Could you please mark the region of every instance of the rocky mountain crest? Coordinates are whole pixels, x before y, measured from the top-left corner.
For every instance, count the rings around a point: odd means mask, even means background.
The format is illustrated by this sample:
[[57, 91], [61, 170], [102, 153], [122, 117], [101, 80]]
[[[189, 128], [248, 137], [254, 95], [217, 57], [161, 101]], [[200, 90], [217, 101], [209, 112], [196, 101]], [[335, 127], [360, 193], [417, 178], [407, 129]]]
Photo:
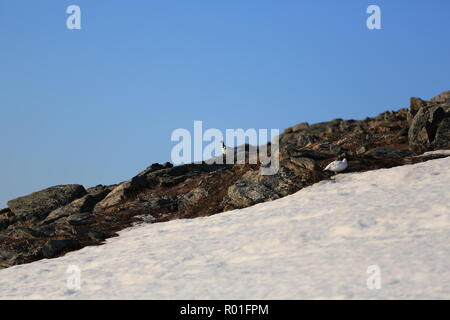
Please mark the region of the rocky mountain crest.
[[80, 185], [62, 185], [52, 187], [9, 201], [8, 208], [0, 210], [0, 269], [45, 258], [52, 258], [89, 245], [100, 245], [106, 238], [115, 236], [117, 232], [136, 223], [148, 222], [155, 223], [178, 219], [206, 216], [281, 198], [329, 177], [333, 174], [323, 171], [324, 166], [344, 153], [350, 163], [347, 172], [358, 172], [396, 166], [424, 161], [443, 156], [437, 155], [419, 156], [425, 151], [450, 148], [450, 90], [427, 101], [417, 98], [411, 98], [410, 107], [394, 111], [387, 111], [375, 117], [362, 120], [347, 120], [337, 119], [316, 124], [301, 123], [285, 130], [280, 136], [280, 171], [274, 176], [261, 176], [259, 170], [259, 164], [225, 165], [191, 164], [175, 166], [169, 163], [152, 165], [129, 180], [117, 185], [105, 186], [101, 185], [86, 189]]

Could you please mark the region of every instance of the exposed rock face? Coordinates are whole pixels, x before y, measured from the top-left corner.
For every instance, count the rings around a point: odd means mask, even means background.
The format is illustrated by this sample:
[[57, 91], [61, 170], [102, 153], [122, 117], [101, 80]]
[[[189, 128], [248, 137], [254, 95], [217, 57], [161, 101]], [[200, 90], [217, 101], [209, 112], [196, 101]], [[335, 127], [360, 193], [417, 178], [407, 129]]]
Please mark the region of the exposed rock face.
[[222, 203], [224, 210], [230, 210], [240, 208], [244, 208], [259, 203], [278, 199], [293, 193], [299, 190], [303, 187], [321, 179], [314, 179], [314, 175], [311, 170], [297, 168], [295, 169], [290, 169], [286, 167], [281, 167], [279, 171], [276, 175], [268, 176], [264, 176], [260, 174], [259, 170], [251, 170], [246, 173], [234, 184], [228, 188], [227, 194]]
[[[344, 120], [340, 119], [314, 124], [301, 123], [285, 130], [280, 136], [280, 169], [276, 175], [264, 176], [260, 174], [260, 163], [252, 164], [248, 161], [244, 164], [227, 165], [202, 163], [174, 166], [169, 163], [153, 164], [134, 177], [118, 185], [93, 187], [86, 190], [81, 185], [55, 186], [8, 202], [9, 208], [0, 210], [0, 268], [47, 258], [57, 257], [69, 251], [92, 245], [101, 244], [106, 238], [115, 236], [117, 231], [143, 221], [155, 223], [176, 219], [202, 217], [283, 197], [329, 177], [333, 174], [322, 170], [328, 163], [344, 155], [350, 164], [346, 172], [358, 172], [419, 162], [439, 157], [439, 155], [415, 156], [425, 150], [450, 149], [450, 92], [446, 92], [428, 101], [411, 97], [411, 108], [385, 112], [375, 117], [362, 120]], [[249, 145], [237, 148], [241, 154], [248, 155]]]
[[410, 147], [414, 150], [419, 151], [423, 151], [432, 150], [437, 147], [439, 148], [443, 148], [450, 144], [450, 141], [448, 135], [448, 120], [450, 117], [450, 99], [446, 98], [448, 93], [435, 97], [433, 101], [420, 103], [420, 108], [414, 116], [411, 122], [408, 134]]
[[43, 223], [51, 223], [61, 218], [69, 216], [78, 213], [92, 212], [96, 204], [107, 196], [111, 191], [111, 189], [101, 186], [88, 190], [91, 192], [80, 198], [75, 200], [67, 205], [64, 206], [52, 211], [46, 218]]
[[38, 219], [42, 219], [53, 210], [65, 205], [76, 199], [85, 195], [86, 191], [82, 185], [63, 185], [51, 187], [44, 190], [33, 193], [27, 196], [22, 197], [9, 201], [7, 204], [11, 211], [16, 215], [20, 217], [30, 217]]
[[450, 143], [450, 118], [449, 114], [450, 112], [447, 112], [447, 117], [444, 118], [440, 123], [436, 131], [436, 133], [434, 141], [434, 149], [444, 149], [449, 147]]
[[223, 168], [224, 165], [190, 164], [174, 167], [170, 164], [166, 164], [165, 166], [158, 166], [154, 164], [136, 176], [113, 189], [109, 195], [95, 206], [94, 212], [99, 213], [107, 213], [114, 212], [118, 206], [133, 198], [143, 190], [148, 188], [163, 187], [170, 187], [175, 186], [185, 181], [186, 179]]

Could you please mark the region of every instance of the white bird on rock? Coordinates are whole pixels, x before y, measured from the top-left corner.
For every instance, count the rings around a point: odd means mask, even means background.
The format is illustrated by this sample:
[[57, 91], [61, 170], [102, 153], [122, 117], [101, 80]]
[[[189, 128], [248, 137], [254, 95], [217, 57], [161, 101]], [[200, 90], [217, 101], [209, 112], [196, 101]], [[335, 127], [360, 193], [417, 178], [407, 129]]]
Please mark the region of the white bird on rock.
[[221, 142], [221, 149], [222, 155], [226, 155], [227, 151], [227, 148], [223, 141], [219, 141]]
[[340, 160], [336, 160], [327, 165], [324, 171], [333, 171], [336, 175], [336, 173], [344, 171], [348, 166], [348, 164], [346, 159], [345, 157], [342, 161]]

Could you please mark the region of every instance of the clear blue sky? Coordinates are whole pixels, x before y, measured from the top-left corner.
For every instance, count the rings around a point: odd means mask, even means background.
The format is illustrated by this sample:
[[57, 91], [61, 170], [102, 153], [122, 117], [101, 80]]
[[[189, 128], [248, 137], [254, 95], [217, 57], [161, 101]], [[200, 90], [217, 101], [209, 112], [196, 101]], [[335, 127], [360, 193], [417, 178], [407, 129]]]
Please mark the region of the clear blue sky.
[[[170, 160], [172, 130], [179, 128], [192, 128], [194, 120], [202, 120], [206, 128], [285, 128], [305, 120], [311, 123], [338, 118], [359, 119], [385, 111], [407, 106], [410, 96], [428, 98], [450, 88], [450, 1], [446, 0], [344, 0], [191, 0], [187, 1], [89, 0], [0, 0], [0, 208], [12, 198], [56, 184], [79, 183], [86, 186], [115, 183], [128, 179], [151, 163]], [[82, 30], [72, 32], [66, 28], [66, 8], [72, 4], [80, 5], [82, 12]], [[371, 31], [366, 28], [366, 8], [372, 4], [380, 5], [382, 12], [382, 30]]]

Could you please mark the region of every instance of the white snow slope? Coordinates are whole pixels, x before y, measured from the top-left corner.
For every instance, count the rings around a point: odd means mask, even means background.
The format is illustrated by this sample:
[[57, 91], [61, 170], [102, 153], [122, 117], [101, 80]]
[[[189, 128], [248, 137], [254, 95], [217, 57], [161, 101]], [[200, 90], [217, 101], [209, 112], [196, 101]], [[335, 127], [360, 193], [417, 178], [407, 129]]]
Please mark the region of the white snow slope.
[[[9, 268], [0, 271], [0, 298], [107, 299], [361, 299], [450, 299], [450, 157], [419, 164], [355, 174], [339, 174], [335, 181], [324, 181], [279, 200], [204, 218], [143, 225], [125, 230], [102, 246], [85, 248], [62, 257]], [[81, 271], [81, 290], [69, 289], [66, 284], [68, 278], [67, 267], [77, 265]], [[366, 271], [373, 264], [380, 268], [381, 289], [368, 289], [367, 279], [373, 275]]]

